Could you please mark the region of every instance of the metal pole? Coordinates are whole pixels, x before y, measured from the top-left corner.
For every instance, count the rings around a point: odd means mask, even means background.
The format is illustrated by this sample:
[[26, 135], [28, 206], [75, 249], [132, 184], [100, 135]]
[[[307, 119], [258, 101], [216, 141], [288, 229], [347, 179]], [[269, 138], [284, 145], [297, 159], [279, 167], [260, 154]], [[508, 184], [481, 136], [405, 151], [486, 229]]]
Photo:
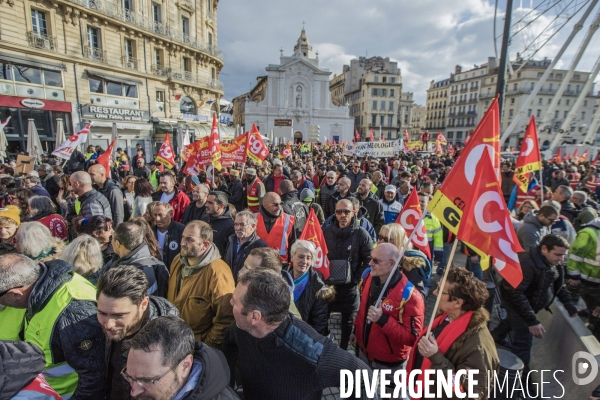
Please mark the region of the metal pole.
[[502, 109], [504, 97], [504, 93], [506, 82], [506, 74], [507, 64], [509, 57], [508, 52], [508, 48], [510, 40], [510, 34], [511, 20], [513, 4], [513, 0], [507, 0], [504, 27], [503, 37], [500, 55], [500, 65], [498, 71], [498, 75], [496, 91], [496, 95], [500, 95], [498, 101], [499, 115], [502, 120]]

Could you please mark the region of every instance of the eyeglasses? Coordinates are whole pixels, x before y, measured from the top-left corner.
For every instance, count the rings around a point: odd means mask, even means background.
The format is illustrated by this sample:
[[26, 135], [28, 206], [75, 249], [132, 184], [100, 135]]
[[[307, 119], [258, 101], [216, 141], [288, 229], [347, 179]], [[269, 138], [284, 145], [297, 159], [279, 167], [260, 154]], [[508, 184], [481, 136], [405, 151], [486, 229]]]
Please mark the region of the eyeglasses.
[[371, 260], [375, 265], [379, 265], [381, 263], [387, 261], [391, 261], [389, 260], [383, 260], [372, 257], [368, 257], [367, 259], [370, 264]]
[[335, 211], [336, 215], [340, 215], [345, 214], [343, 215], [348, 215], [353, 211], [346, 209], [338, 209], [336, 210]]
[[167, 371], [159, 377], [151, 379], [139, 378], [134, 378], [127, 375], [125, 366], [121, 372], [122, 376], [131, 386], [134, 382], [143, 388], [149, 384], [154, 385], [160, 380], [164, 377], [170, 372], [174, 370], [187, 356], [187, 355], [181, 359], [177, 362]]
[[389, 237], [381, 236], [383, 235], [378, 235], [378, 240], [382, 241], [386, 243], [389, 241]]
[[244, 227], [250, 225], [249, 223], [234, 223], [233, 226], [236, 227]]

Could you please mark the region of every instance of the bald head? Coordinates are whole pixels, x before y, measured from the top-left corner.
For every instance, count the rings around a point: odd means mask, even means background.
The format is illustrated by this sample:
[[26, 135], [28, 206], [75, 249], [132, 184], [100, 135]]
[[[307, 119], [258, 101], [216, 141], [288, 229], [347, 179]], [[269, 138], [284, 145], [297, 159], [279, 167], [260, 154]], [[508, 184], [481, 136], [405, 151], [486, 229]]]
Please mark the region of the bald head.
[[91, 185], [92, 181], [90, 175], [86, 172], [82, 171], [78, 171], [73, 173], [70, 177], [70, 179], [83, 185]]
[[91, 178], [93, 184], [99, 185], [102, 188], [107, 178], [106, 177], [106, 171], [105, 167], [100, 164], [95, 164], [88, 169], [88, 172]]
[[385, 257], [386, 258], [396, 260], [399, 258], [400, 254], [399, 249], [394, 245], [390, 243], [381, 243], [376, 246], [377, 251], [376, 253], [374, 248], [373, 253], [379, 254]]
[[262, 203], [262, 207], [270, 214], [277, 216], [281, 215], [282, 211], [281, 202], [281, 198], [277, 193], [273, 192], [267, 192], [263, 198]]
[[374, 248], [371, 254], [371, 260], [369, 264], [371, 268], [371, 272], [372, 276], [377, 277], [382, 281], [386, 280], [392, 272], [400, 255], [396, 246], [389, 243], [381, 243]]
[[285, 194], [290, 192], [294, 190], [294, 185], [292, 181], [290, 180], [283, 180], [280, 184], [279, 190], [281, 194]]

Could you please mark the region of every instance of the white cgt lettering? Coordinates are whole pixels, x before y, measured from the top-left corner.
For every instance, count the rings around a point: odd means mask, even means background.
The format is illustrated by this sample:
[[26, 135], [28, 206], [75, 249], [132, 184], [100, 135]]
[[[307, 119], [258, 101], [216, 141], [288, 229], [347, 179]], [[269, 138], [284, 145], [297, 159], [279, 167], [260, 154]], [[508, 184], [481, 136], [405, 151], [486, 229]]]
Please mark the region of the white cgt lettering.
[[[413, 221], [415, 220], [419, 221], [420, 217], [416, 210], [408, 209], [401, 214], [400, 222], [403, 227], [407, 230], [411, 230], [415, 229], [415, 226], [407, 221], [408, 217], [411, 216], [413, 217]], [[413, 237], [412, 241], [420, 246], [424, 246], [428, 245], [428, 240], [422, 229], [418, 229]]]

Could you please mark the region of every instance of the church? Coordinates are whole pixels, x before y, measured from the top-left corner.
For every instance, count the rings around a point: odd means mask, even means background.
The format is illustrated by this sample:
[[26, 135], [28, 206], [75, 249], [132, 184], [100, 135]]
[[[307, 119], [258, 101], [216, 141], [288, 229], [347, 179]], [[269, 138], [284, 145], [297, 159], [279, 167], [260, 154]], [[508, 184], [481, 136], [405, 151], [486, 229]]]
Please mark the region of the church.
[[349, 107], [345, 105], [337, 106], [332, 103], [329, 87], [331, 71], [319, 67], [318, 50], [314, 58], [311, 45], [303, 28], [291, 56], [284, 56], [281, 49], [280, 64], [269, 64], [266, 68], [267, 75], [257, 78], [257, 83], [251, 91], [233, 99], [234, 117], [234, 125], [243, 127], [244, 131], [249, 131], [253, 123], [257, 125], [261, 133], [275, 143], [299, 142], [306, 141], [316, 142], [352, 140], [354, 121], [349, 115]]

